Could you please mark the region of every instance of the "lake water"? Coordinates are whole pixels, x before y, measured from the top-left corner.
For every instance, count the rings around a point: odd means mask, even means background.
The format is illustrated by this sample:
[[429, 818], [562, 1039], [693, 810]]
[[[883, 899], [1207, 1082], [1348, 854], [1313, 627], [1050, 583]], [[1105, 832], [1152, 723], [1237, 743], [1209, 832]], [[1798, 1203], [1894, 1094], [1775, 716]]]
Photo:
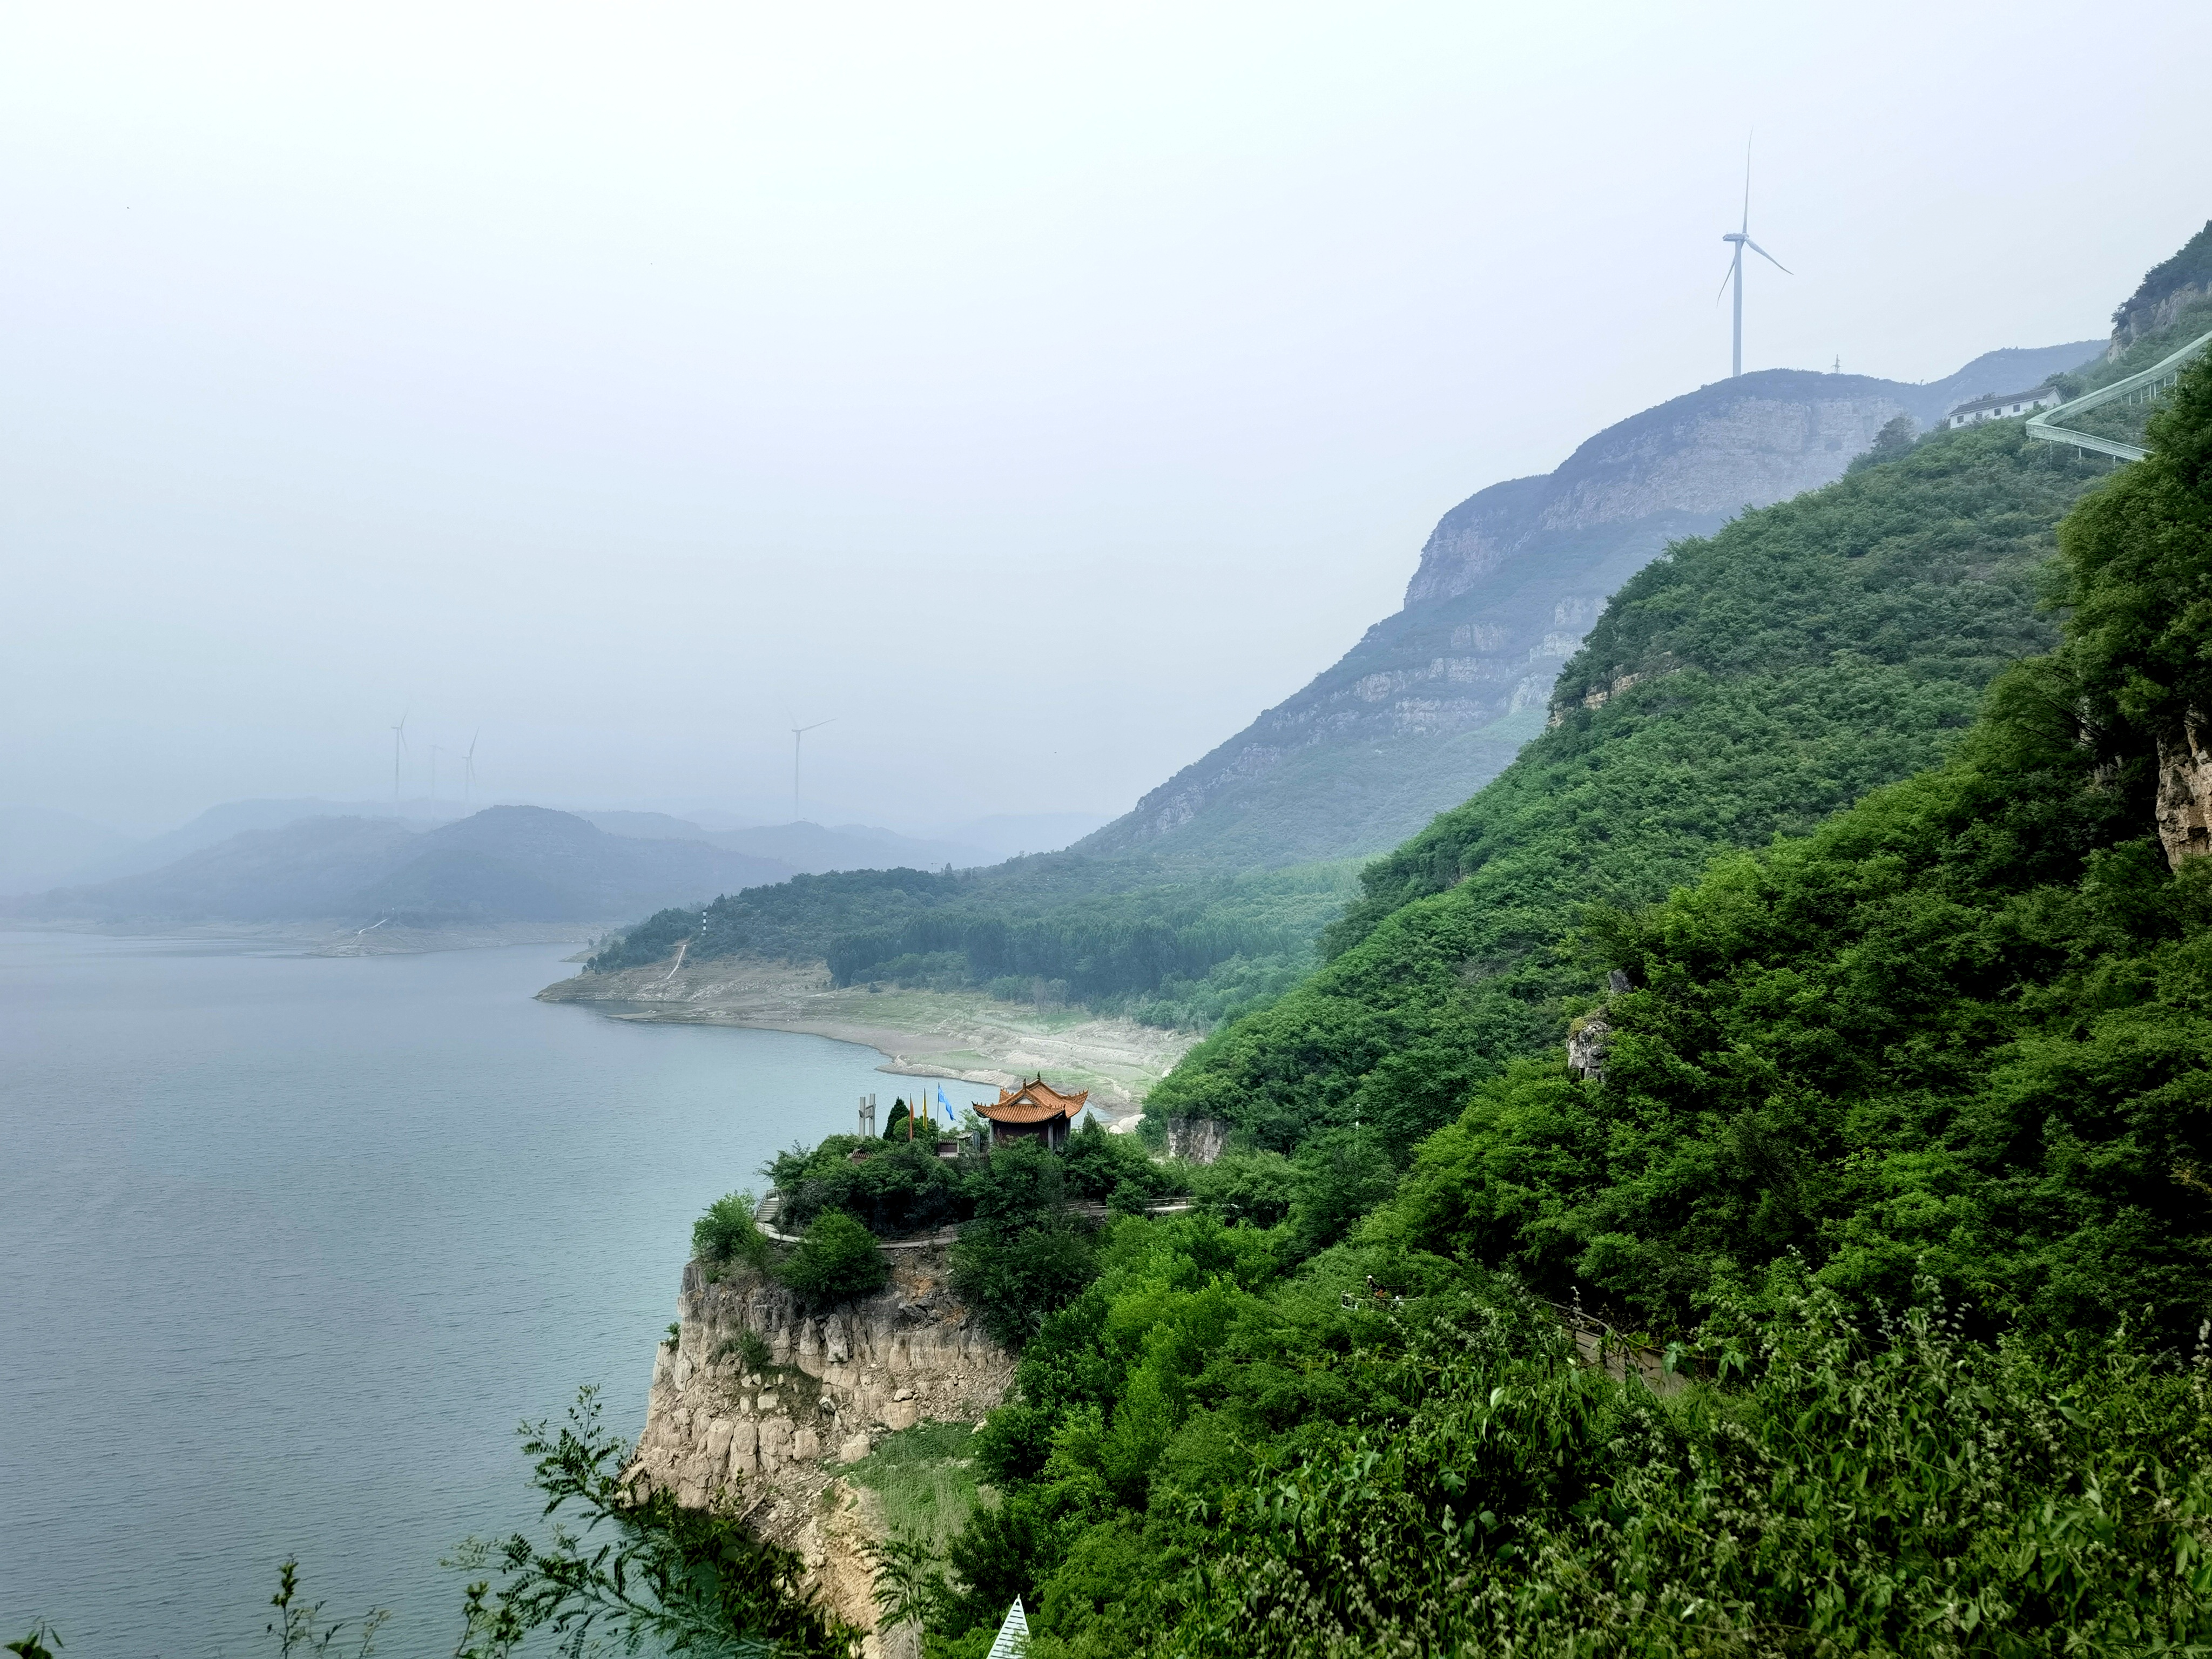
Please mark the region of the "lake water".
[[536, 1513], [514, 1431], [520, 1419], [560, 1415], [583, 1382], [602, 1385], [610, 1422], [632, 1436], [641, 1425], [656, 1342], [672, 1318], [691, 1220], [716, 1195], [749, 1185], [774, 1149], [851, 1127], [856, 1096], [906, 1092], [872, 1049], [791, 1033], [629, 1024], [531, 996], [572, 969], [545, 945], [385, 958], [306, 958], [222, 945], [0, 933], [0, 1637], [47, 1617], [67, 1642], [64, 1659], [259, 1654], [277, 1561], [296, 1553], [307, 1591], [337, 1613], [391, 1607], [380, 1654], [449, 1654], [459, 1632], [459, 1583], [436, 1564], [462, 1537], [529, 1526]]

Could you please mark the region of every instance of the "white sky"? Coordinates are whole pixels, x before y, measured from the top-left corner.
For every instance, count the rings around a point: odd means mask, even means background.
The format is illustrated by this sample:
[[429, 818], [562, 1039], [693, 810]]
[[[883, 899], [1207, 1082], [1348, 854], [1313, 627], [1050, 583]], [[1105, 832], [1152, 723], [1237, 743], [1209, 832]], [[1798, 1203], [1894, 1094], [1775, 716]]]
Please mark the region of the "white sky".
[[149, 830], [234, 796], [389, 793], [392, 721], [409, 711], [416, 795], [430, 744], [480, 740], [483, 793], [555, 803], [788, 811], [787, 708], [837, 722], [809, 739], [808, 815], [923, 829], [996, 810], [1118, 809], [1322, 670], [1396, 602], [1436, 516], [1485, 483], [1552, 466], [1597, 428], [1726, 373], [1727, 313], [1716, 305], [1747, 131], [1757, 129], [1753, 234], [1796, 272], [1752, 271], [1747, 362], [1933, 379], [1985, 349], [2095, 337], [2136, 279], [2212, 215], [2203, 117], [2212, 7], [2128, 7], [2124, 48], [2076, 4], [1415, 5], [100, 6], [0, 6], [0, 535], [9, 611], [0, 666], [5, 795]]

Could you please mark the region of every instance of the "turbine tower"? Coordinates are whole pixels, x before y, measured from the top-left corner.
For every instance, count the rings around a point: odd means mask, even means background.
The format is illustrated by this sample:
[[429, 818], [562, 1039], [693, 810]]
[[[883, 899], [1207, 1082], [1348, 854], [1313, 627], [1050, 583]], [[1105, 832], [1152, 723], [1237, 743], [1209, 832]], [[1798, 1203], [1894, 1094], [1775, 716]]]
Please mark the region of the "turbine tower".
[[394, 759], [394, 781], [393, 796], [396, 816], [399, 811], [401, 784], [401, 759], [405, 743], [404, 733], [407, 717], [404, 712], [401, 720], [392, 728], [395, 738]]
[[1732, 283], [1734, 287], [1733, 313], [1733, 344], [1731, 379], [1742, 374], [1743, 255], [1746, 247], [1768, 259], [1786, 274], [1793, 274], [1748, 236], [1748, 204], [1750, 191], [1750, 147], [1747, 142], [1744, 200], [1741, 226], [1738, 232], [1723, 234], [1723, 240], [1735, 246], [1729, 273], [1723, 279], [1722, 292], [1726, 292]]
[[794, 739], [793, 780], [793, 823], [800, 822], [800, 762], [802, 741], [805, 733], [834, 722], [835, 717], [803, 726], [794, 725], [790, 728]]

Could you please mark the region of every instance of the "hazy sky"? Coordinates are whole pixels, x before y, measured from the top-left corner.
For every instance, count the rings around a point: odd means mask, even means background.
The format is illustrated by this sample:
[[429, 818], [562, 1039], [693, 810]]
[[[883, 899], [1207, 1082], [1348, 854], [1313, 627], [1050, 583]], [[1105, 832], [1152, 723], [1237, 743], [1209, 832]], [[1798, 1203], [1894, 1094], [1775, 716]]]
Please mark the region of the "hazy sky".
[[811, 721], [809, 814], [921, 828], [995, 810], [1119, 809], [1323, 668], [1396, 602], [1436, 516], [1483, 484], [1552, 466], [1595, 428], [1727, 372], [1727, 313], [1714, 303], [1754, 127], [1753, 234], [1796, 272], [1752, 271], [1746, 361], [1928, 380], [1989, 349], [2098, 336], [2140, 275], [2212, 216], [2203, 103], [2212, 9], [2195, 2], [2127, 7], [2124, 45], [2079, 4], [1105, 5], [104, 6], [0, 4], [0, 512], [8, 595], [1, 794], [149, 830], [234, 796], [389, 793], [392, 721], [408, 711], [417, 795], [431, 744], [480, 740], [483, 793], [561, 804], [785, 810], [789, 707]]

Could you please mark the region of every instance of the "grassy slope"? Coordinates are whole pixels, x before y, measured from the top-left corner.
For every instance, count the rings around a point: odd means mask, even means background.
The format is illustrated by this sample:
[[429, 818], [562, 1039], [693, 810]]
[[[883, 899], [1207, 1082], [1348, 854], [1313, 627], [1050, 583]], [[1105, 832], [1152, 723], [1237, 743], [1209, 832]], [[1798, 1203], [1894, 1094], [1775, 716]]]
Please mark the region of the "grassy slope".
[[1598, 971], [1573, 940], [1577, 920], [1590, 903], [1646, 904], [1697, 876], [1716, 853], [1800, 832], [1872, 789], [1934, 763], [1970, 722], [1983, 690], [2005, 663], [2048, 647], [2055, 629], [2036, 610], [2036, 570], [2053, 550], [2052, 526], [2099, 471], [2024, 441], [2015, 422], [1934, 437], [1899, 460], [1866, 469], [1827, 489], [1745, 515], [1710, 538], [1682, 544], [1625, 586], [1561, 678], [1556, 697], [1571, 712], [1488, 787], [1364, 873], [1364, 895], [1331, 935], [1335, 958], [1295, 991], [1205, 1042], [1151, 1097], [1151, 1114], [1226, 1116], [1261, 1144], [1282, 1148], [1356, 1114], [1405, 1148], [1455, 1115], [1470, 1087], [1512, 1057], [1559, 1042], [1577, 996], [1595, 990]]

